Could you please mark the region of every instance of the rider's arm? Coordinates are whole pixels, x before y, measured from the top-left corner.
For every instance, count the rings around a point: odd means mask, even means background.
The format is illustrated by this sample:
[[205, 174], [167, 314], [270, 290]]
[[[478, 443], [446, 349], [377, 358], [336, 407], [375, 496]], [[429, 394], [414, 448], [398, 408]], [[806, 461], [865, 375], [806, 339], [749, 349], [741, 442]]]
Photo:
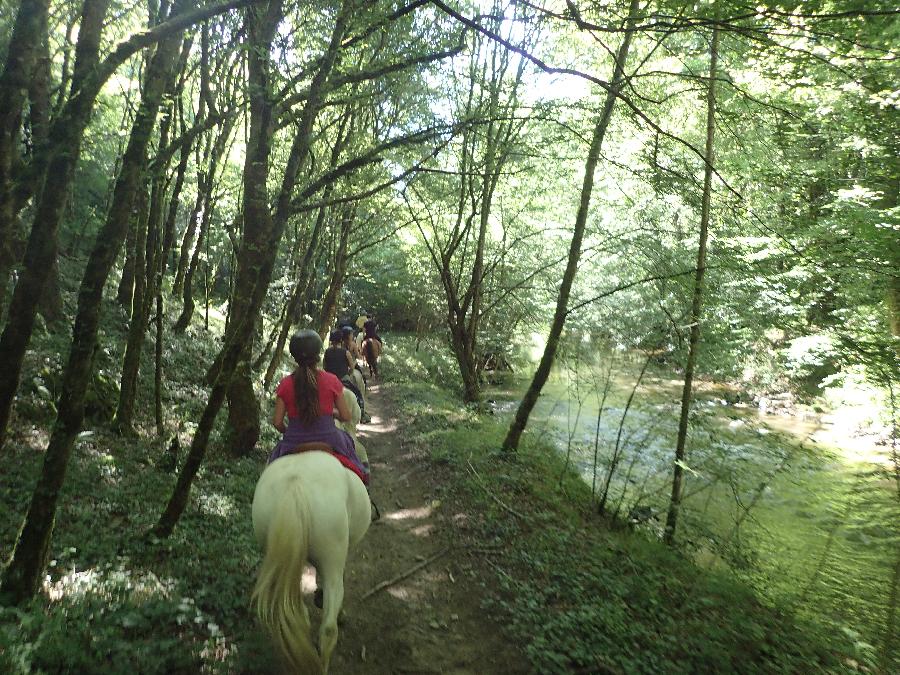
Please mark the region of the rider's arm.
[[276, 397], [275, 408], [272, 421], [273, 426], [283, 434], [286, 430], [286, 426], [284, 422], [284, 419], [286, 411], [286, 406], [281, 397]]
[[351, 418], [351, 414], [349, 408], [343, 395], [341, 392], [336, 398], [335, 403], [335, 416], [341, 421], [349, 421]]
[[346, 355], [348, 364], [350, 368], [351, 373], [356, 364], [356, 362], [350, 350], [345, 350]]

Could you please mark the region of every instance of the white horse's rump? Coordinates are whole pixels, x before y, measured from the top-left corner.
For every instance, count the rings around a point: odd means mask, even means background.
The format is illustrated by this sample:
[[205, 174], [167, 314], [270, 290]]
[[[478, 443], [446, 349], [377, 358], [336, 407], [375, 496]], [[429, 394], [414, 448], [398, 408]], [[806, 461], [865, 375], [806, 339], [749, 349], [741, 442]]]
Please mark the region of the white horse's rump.
[[[257, 484], [252, 507], [253, 524], [257, 539], [266, 552], [253, 595], [260, 619], [270, 632], [282, 654], [295, 672], [304, 673], [327, 672], [338, 635], [337, 618], [344, 598], [343, 575], [349, 549], [360, 541], [368, 529], [371, 518], [370, 501], [362, 481], [329, 453], [312, 451], [280, 458], [267, 467]], [[318, 586], [323, 589], [323, 613], [319, 635], [320, 660], [311, 642], [308, 610], [302, 599], [301, 578], [307, 560], [316, 566]]]
[[[253, 596], [259, 617], [271, 634], [278, 648], [293, 671], [304, 674], [326, 672], [338, 637], [337, 619], [343, 600], [343, 575], [349, 549], [362, 539], [372, 521], [369, 495], [361, 480], [328, 452], [311, 451], [281, 457], [266, 467], [257, 484], [252, 507], [252, 521], [257, 540], [265, 552]], [[311, 643], [309, 613], [302, 599], [301, 578], [307, 560], [316, 566], [318, 586], [323, 589], [323, 613], [319, 635], [319, 656]], [[344, 390], [345, 398], [350, 406], [352, 420], [341, 425], [353, 437], [361, 414], [355, 396], [348, 390]], [[365, 449], [356, 440], [358, 456], [365, 462]]]

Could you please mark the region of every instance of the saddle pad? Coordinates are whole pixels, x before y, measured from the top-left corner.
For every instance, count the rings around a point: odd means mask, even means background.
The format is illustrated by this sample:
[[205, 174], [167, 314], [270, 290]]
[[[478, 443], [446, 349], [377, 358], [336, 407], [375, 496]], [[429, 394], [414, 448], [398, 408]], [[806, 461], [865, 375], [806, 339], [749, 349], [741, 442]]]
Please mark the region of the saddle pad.
[[360, 479], [367, 487], [369, 483], [369, 476], [360, 471], [354, 463], [346, 457], [330, 449], [325, 443], [312, 442], [298, 445], [293, 451], [293, 454], [297, 454], [310, 451], [318, 451], [327, 452], [336, 458], [343, 466], [351, 471], [360, 478]]

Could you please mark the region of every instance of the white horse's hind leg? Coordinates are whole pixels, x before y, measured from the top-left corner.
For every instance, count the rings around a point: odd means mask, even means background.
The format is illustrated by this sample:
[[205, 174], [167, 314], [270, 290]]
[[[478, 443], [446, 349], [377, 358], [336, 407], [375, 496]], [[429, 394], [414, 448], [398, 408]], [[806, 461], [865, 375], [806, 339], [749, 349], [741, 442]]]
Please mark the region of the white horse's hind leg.
[[320, 556], [319, 567], [323, 584], [323, 614], [319, 634], [319, 648], [324, 673], [328, 672], [331, 657], [338, 639], [338, 616], [343, 603], [344, 591], [343, 573], [348, 551], [347, 542], [341, 547], [330, 548], [326, 556]]

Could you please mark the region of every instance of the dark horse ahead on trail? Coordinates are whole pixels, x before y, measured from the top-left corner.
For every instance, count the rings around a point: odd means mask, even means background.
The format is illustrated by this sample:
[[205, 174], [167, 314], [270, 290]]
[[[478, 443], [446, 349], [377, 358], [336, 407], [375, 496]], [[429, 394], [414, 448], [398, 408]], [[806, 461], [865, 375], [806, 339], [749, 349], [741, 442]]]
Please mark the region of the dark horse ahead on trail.
[[365, 338], [362, 344], [362, 352], [371, 376], [378, 376], [378, 359], [382, 352], [382, 344], [377, 338]]

